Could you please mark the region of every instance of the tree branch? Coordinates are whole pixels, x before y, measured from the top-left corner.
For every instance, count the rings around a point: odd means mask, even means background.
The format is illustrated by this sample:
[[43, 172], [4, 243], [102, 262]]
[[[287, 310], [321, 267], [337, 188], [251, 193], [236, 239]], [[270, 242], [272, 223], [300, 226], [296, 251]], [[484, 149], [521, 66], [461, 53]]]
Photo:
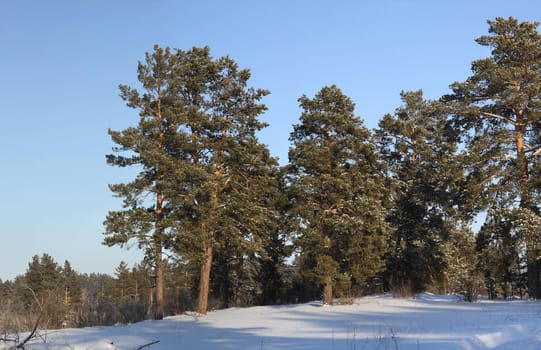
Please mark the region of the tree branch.
[[[36, 333], [40, 322], [44, 312], [44, 308], [42, 304], [40, 302], [34, 290], [28, 286], [25, 287], [32, 293], [34, 299], [40, 310], [40, 311], [31, 331], [25, 339], [21, 342], [16, 345], [17, 350], [18, 349], [24, 349], [25, 344], [29, 341], [34, 338], [34, 336]], [[46, 304], [44, 305], [47, 305], [49, 301], [48, 297]], [[50, 297], [52, 293], [48, 296]]]
[[536, 147], [531, 147], [531, 148], [525, 151], [524, 152], [524, 153], [528, 153], [532, 152], [532, 157], [535, 157], [541, 154], [541, 145]]
[[517, 123], [511, 119], [503, 116], [487, 112], [481, 112], [481, 115], [485, 117], [497, 119], [505, 121], [505, 122], [514, 126], [517, 126]]
[[160, 342], [160, 340], [156, 340], [156, 341], [151, 342], [144, 345], [142, 345], [136, 348], [135, 350], [140, 350], [146, 347], [148, 347], [152, 345], [156, 344]]
[[14, 338], [6, 337], [2, 337], [0, 338], [0, 342], [11, 342], [18, 343], [18, 339], [17, 336], [12, 337]]

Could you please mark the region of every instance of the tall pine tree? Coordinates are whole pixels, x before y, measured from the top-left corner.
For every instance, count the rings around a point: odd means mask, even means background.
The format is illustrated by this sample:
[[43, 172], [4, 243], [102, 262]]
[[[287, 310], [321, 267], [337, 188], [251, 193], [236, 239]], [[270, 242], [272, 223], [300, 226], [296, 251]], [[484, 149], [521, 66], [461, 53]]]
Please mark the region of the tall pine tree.
[[203, 260], [201, 267], [198, 312], [206, 314], [213, 255], [223, 248], [229, 247], [237, 258], [238, 268], [242, 269], [242, 260], [244, 256], [263, 252], [262, 245], [266, 236], [266, 221], [273, 217], [268, 201], [268, 193], [274, 189], [273, 181], [273, 168], [277, 166], [277, 161], [271, 157], [266, 147], [258, 141], [255, 133], [267, 125], [256, 119], [267, 107], [257, 102], [268, 93], [266, 90], [246, 88], [250, 73], [247, 69], [239, 70], [235, 62], [227, 57], [215, 61], [219, 68], [215, 84], [211, 88], [209, 97], [210, 107], [206, 112], [206, 117], [209, 123], [200, 135], [196, 136], [201, 142], [200, 153], [205, 155], [196, 166], [206, 168], [207, 181], [200, 188], [208, 192], [197, 204], [199, 214], [198, 221], [201, 232], [200, 246]]
[[289, 179], [294, 202], [290, 214], [298, 220], [297, 244], [300, 250], [300, 264], [305, 276], [323, 287], [323, 299], [325, 303], [332, 304], [334, 293], [333, 289], [338, 281], [346, 285], [352, 284], [365, 286], [369, 278], [381, 271], [388, 232], [388, 226], [385, 221], [386, 211], [381, 204], [386, 192], [383, 185], [382, 167], [374, 146], [370, 142], [370, 132], [354, 114], [354, 103], [335, 86], [323, 87], [312, 100], [304, 95], [299, 100], [303, 112], [290, 137], [292, 144], [289, 153]]
[[[492, 49], [490, 57], [477, 60], [472, 63], [472, 74], [466, 81], [452, 84], [453, 94], [447, 98], [456, 102], [455, 126], [461, 129], [465, 147], [469, 150], [472, 159], [468, 170], [480, 194], [484, 194], [484, 204], [490, 208], [507, 209], [520, 208], [521, 215], [529, 217], [530, 222], [539, 222], [538, 182], [532, 172], [538, 172], [541, 152], [541, 141], [539, 137], [541, 112], [540, 88], [541, 84], [541, 36], [537, 30], [538, 22], [520, 22], [511, 17], [489, 20], [489, 35], [480, 36], [476, 41], [481, 45]], [[520, 229], [520, 233], [526, 247], [526, 256], [528, 272], [528, 288], [530, 297], [537, 299], [541, 298], [540, 264], [539, 259], [541, 252], [539, 229], [535, 228], [531, 230]], [[518, 221], [513, 225], [519, 228]]]
[[172, 68], [175, 58], [169, 50], [155, 47], [153, 53], [146, 53], [145, 62], [138, 65], [138, 78], [145, 92], [141, 93], [136, 89], [124, 85], [120, 86], [121, 96], [129, 107], [139, 111], [139, 123], [122, 131], [109, 130], [112, 139], [118, 146], [114, 150], [121, 155], [107, 155], [108, 164], [121, 167], [135, 166], [139, 173], [132, 182], [110, 185], [111, 191], [118, 197], [123, 199], [123, 209], [109, 212], [105, 221], [105, 236], [104, 244], [111, 246], [117, 244], [123, 245], [132, 239], [136, 240], [140, 248], [145, 249], [146, 258], [154, 263], [156, 283], [155, 298], [156, 305], [155, 318], [162, 319], [164, 315], [163, 308], [163, 291], [164, 287], [163, 272], [163, 250], [171, 238], [173, 226], [171, 204], [170, 185], [173, 180], [176, 157], [176, 150], [179, 139], [179, 124], [174, 93], [172, 86]]
[[392, 208], [387, 218], [393, 227], [393, 234], [390, 243], [391, 248], [387, 257], [386, 280], [387, 287], [399, 293], [408, 294], [423, 291], [432, 285], [442, 281], [446, 267], [446, 260], [443, 249], [451, 233], [455, 231], [455, 223], [460, 221], [457, 215], [462, 214], [458, 209], [465, 198], [461, 190], [464, 180], [456, 143], [446, 133], [447, 117], [444, 106], [440, 102], [424, 100], [422, 91], [400, 93], [404, 105], [398, 108], [394, 115], [387, 114], [381, 120], [375, 134], [381, 153], [387, 164], [387, 174], [390, 181]]
[[124, 210], [109, 213], [106, 222], [108, 244], [124, 244], [131, 238], [137, 238], [141, 247], [147, 247], [147, 257], [154, 261], [156, 268], [156, 296], [157, 318], [163, 317], [163, 248], [171, 248], [184, 260], [200, 265], [198, 311], [203, 314], [207, 312], [212, 263], [216, 250], [229, 241], [239, 246], [239, 255], [261, 250], [264, 222], [268, 216], [265, 196], [273, 182], [268, 179], [277, 162], [257, 139], [256, 132], [267, 126], [257, 118], [266, 108], [259, 100], [267, 94], [266, 90], [247, 87], [250, 71], [241, 68], [229, 57], [213, 58], [208, 47], [171, 51], [156, 47], [153, 54], [147, 54], [146, 64], [139, 64], [139, 79], [146, 91], [143, 95], [134, 89], [121, 86], [122, 96], [130, 106], [140, 111], [141, 119], [137, 127], [118, 132], [110, 132], [120, 151], [128, 151], [128, 156], [108, 156], [109, 163], [117, 166], [137, 165], [142, 170], [133, 182], [111, 186], [112, 191], [124, 199]]

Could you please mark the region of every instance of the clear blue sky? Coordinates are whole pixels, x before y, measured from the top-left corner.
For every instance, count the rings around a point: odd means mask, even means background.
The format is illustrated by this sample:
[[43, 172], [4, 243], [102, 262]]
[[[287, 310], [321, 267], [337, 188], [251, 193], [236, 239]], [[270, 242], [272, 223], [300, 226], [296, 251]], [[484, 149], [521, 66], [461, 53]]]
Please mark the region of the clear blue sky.
[[122, 259], [132, 265], [143, 256], [135, 249], [108, 248], [101, 245], [104, 219], [108, 211], [120, 209], [120, 202], [110, 194], [107, 184], [130, 179], [129, 170], [107, 167], [104, 159], [113, 145], [106, 132], [110, 128], [118, 130], [137, 124], [137, 114], [126, 107], [118, 95], [118, 83], [136, 86], [136, 65], [155, 44], [181, 49], [209, 45], [215, 58], [227, 54], [244, 67], [252, 70], [251, 86], [269, 89], [271, 93], [264, 101], [270, 110], [262, 117], [271, 124], [259, 137], [284, 164], [287, 160], [288, 135], [300, 115], [297, 100], [303, 93], [311, 97], [323, 86], [337, 84], [357, 105], [356, 111], [370, 129], [376, 127], [379, 119], [399, 106], [399, 91], [423, 89], [427, 98], [437, 98], [448, 91], [448, 85], [469, 75], [471, 62], [490, 53], [473, 40], [487, 33], [486, 19], [512, 16], [522, 21], [541, 21], [541, 2], [537, 0], [461, 0], [445, 1], [423, 0], [322, 1], [310, 0], [243, 1], [227, 0], [144, 1], [78, 0], [51, 1], [1, 0], [0, 5], [0, 162], [2, 166], [0, 174], [0, 243], [0, 278], [6, 280], [24, 273], [32, 256], [46, 252], [61, 264], [67, 259], [78, 272], [112, 272]]

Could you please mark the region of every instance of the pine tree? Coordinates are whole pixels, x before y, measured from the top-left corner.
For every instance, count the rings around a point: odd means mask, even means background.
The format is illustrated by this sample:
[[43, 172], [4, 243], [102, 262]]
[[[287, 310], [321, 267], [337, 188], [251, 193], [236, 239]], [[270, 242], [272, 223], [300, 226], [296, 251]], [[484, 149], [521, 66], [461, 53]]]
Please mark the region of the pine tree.
[[[138, 305], [141, 305], [145, 311], [145, 315], [151, 315], [152, 301], [152, 283], [151, 279], [152, 271], [152, 266], [148, 262], [144, 261], [132, 267], [130, 272], [131, 278], [130, 284], [132, 300]], [[166, 272], [164, 275], [164, 286], [168, 285]], [[165, 308], [167, 304], [167, 297], [166, 300]], [[164, 290], [164, 295], [166, 294]]]
[[465, 198], [462, 194], [461, 188], [464, 179], [456, 144], [446, 134], [447, 115], [443, 105], [435, 101], [424, 101], [422, 90], [414, 92], [402, 92], [401, 97], [404, 105], [397, 109], [394, 116], [388, 114], [383, 117], [375, 134], [382, 155], [387, 162], [387, 170], [392, 190], [391, 196], [392, 206], [388, 219], [394, 230], [390, 243], [391, 249], [387, 258], [386, 283], [389, 288], [401, 294], [417, 293], [425, 290], [431, 285], [443, 280], [445, 269], [444, 245], [455, 228], [455, 223], [460, 223], [458, 210]]
[[444, 253], [445, 271], [445, 277], [443, 285], [443, 291], [447, 294], [463, 294], [465, 300], [471, 302], [475, 301], [485, 286], [483, 272], [482, 255], [477, 248], [476, 243], [476, 238], [471, 229], [467, 224], [463, 224], [452, 229], [442, 249]]
[[138, 65], [138, 78], [145, 92], [141, 93], [137, 90], [124, 85], [120, 86], [121, 96], [130, 108], [138, 109], [140, 117], [138, 125], [121, 131], [109, 131], [113, 141], [120, 146], [113, 150], [127, 155], [107, 155], [108, 164], [121, 167], [136, 166], [139, 172], [136, 178], [130, 183], [110, 185], [110, 190], [123, 200], [123, 210], [109, 212], [105, 221], [106, 236], [104, 243], [110, 246], [117, 244], [124, 245], [131, 239], [136, 239], [140, 248], [144, 248], [148, 259], [154, 263], [156, 279], [156, 319], [162, 319], [164, 315], [163, 310], [163, 250], [171, 238], [172, 221], [171, 200], [168, 190], [173, 179], [179, 139], [179, 116], [175, 109], [175, 97], [171, 80], [174, 59], [169, 49], [154, 48], [153, 54], [146, 53], [145, 62]]
[[[472, 159], [468, 169], [472, 181], [476, 182], [477, 191], [484, 196], [479, 206], [513, 209], [517, 206], [523, 211], [531, 214], [531, 219], [537, 222], [539, 217], [537, 180], [530, 175], [539, 168], [539, 157], [541, 153], [541, 141], [539, 135], [541, 104], [539, 89], [541, 82], [541, 36], [537, 30], [538, 22], [519, 22], [511, 17], [507, 19], [499, 17], [488, 21], [490, 34], [479, 37], [476, 42], [492, 49], [490, 57], [477, 60], [472, 63], [472, 74], [466, 81], [452, 84], [453, 94], [446, 99], [455, 102], [455, 127], [461, 130], [465, 146], [469, 151]], [[523, 233], [528, 271], [528, 290], [531, 298], [541, 298], [540, 264], [541, 248], [538, 243], [539, 239], [538, 229]]]
[[212, 283], [216, 298], [222, 301], [223, 307], [252, 305], [259, 300], [262, 289], [269, 288], [280, 288], [280, 285], [269, 285], [270, 281], [262, 278], [263, 269], [270, 267], [269, 263], [273, 258], [275, 263], [279, 265], [277, 251], [271, 252], [285, 237], [280, 237], [281, 232], [277, 232], [279, 223], [278, 204], [278, 170], [276, 162], [269, 154], [265, 147], [251, 147], [251, 151], [243, 154], [244, 160], [238, 157], [242, 165], [231, 169], [231, 191], [227, 191], [222, 198], [225, 204], [221, 227], [226, 229], [218, 232], [217, 239], [220, 243], [220, 249], [215, 254], [213, 269], [214, 277]]
[[267, 207], [265, 196], [272, 184], [272, 169], [277, 166], [276, 160], [271, 157], [266, 147], [258, 142], [256, 132], [267, 126], [257, 118], [267, 107], [258, 101], [267, 94], [267, 90], [247, 88], [250, 72], [246, 69], [239, 69], [236, 63], [228, 56], [213, 60], [208, 48], [194, 49], [188, 52], [178, 51], [174, 73], [176, 87], [180, 101], [179, 110], [184, 119], [181, 127], [186, 141], [178, 144], [177, 148], [180, 164], [175, 175], [175, 209], [177, 217], [177, 233], [175, 246], [179, 255], [186, 260], [197, 261], [200, 266], [198, 312], [207, 313], [212, 265], [218, 248], [232, 245], [239, 257], [262, 250], [262, 239], [266, 234], [264, 221], [273, 216]]
[[65, 320], [68, 310], [67, 305], [64, 304], [64, 292], [61, 273], [61, 268], [50, 255], [44, 253], [41, 257], [37, 255], [33, 256], [27, 270], [20, 280], [19, 287], [19, 292], [21, 296], [21, 301], [24, 303], [26, 311], [30, 313], [31, 324], [29, 327], [33, 326], [37, 319], [40, 327], [56, 328], [60, 328]]
[[291, 208], [291, 202], [288, 197], [287, 184], [285, 173], [287, 166], [285, 166], [280, 169], [278, 176], [277, 189], [274, 193], [270, 202], [270, 207], [276, 209], [277, 214], [274, 220], [269, 221], [267, 242], [263, 244], [265, 253], [260, 263], [261, 267], [259, 278], [261, 286], [261, 290], [260, 303], [264, 305], [275, 304], [280, 304], [286, 302], [286, 283], [285, 279], [286, 267], [286, 259], [293, 253], [293, 247], [290, 241], [288, 226], [288, 213]]
[[187, 51], [156, 48], [154, 53], [146, 55], [146, 64], [139, 64], [139, 79], [146, 91], [143, 95], [136, 90], [122, 86], [121, 95], [130, 106], [140, 111], [141, 119], [137, 127], [118, 132], [110, 132], [120, 151], [128, 151], [128, 156], [108, 156], [109, 163], [117, 166], [138, 165], [142, 170], [133, 182], [111, 186], [112, 191], [124, 199], [124, 210], [109, 213], [106, 222], [107, 244], [124, 244], [131, 238], [138, 238], [139, 245], [146, 248], [147, 256], [156, 266], [156, 318], [163, 318], [163, 249], [170, 248], [178, 253], [182, 259], [193, 261], [200, 265], [199, 312], [203, 314], [207, 311], [211, 269], [215, 249], [228, 240], [240, 248], [240, 254], [260, 250], [263, 225], [267, 212], [264, 196], [269, 170], [276, 166], [276, 160], [270, 156], [266, 147], [258, 142], [255, 133], [267, 125], [256, 118], [267, 108], [258, 102], [268, 91], [246, 87], [251, 73], [246, 69], [240, 69], [229, 56], [213, 60], [209, 48], [194, 48]]
[[42, 256], [34, 255], [31, 262], [29, 263], [28, 268], [24, 275], [24, 280], [28, 289], [25, 294], [27, 297], [27, 302], [29, 305], [35, 302], [34, 298], [41, 305], [45, 305], [52, 294], [56, 295], [62, 290], [61, 285], [61, 268], [50, 255], [44, 253]]
[[64, 296], [64, 303], [67, 305], [74, 305], [80, 303], [82, 297], [81, 282], [78, 274], [71, 266], [70, 262], [66, 260], [61, 271], [61, 277], [63, 282]]
[[354, 114], [354, 103], [335, 86], [323, 87], [312, 100], [304, 95], [298, 100], [303, 111], [298, 124], [294, 125], [290, 138], [292, 145], [289, 152], [289, 184], [294, 203], [290, 215], [298, 219], [297, 242], [301, 252], [300, 259], [305, 276], [323, 286], [323, 301], [331, 305], [334, 294], [333, 287], [339, 279], [364, 287], [370, 277], [381, 271], [388, 230], [385, 220], [386, 211], [381, 204], [386, 192], [383, 186], [382, 166], [377, 156], [375, 148], [370, 142], [370, 132]]
[[117, 295], [117, 299], [119, 303], [126, 302], [130, 297], [130, 285], [129, 287], [131, 277], [130, 275], [130, 271], [126, 262], [121, 261], [119, 265], [115, 270], [115, 274], [117, 283], [117, 289], [116, 293]]
[[492, 209], [487, 212], [487, 219], [477, 235], [477, 248], [481, 257], [481, 266], [484, 273], [485, 281], [489, 296], [493, 299], [497, 297], [506, 298], [516, 294], [522, 294], [522, 283], [521, 270], [522, 260], [520, 256], [521, 244], [521, 236], [515, 225], [519, 219], [516, 215], [521, 212], [514, 210], [510, 211], [506, 209], [498, 210]]

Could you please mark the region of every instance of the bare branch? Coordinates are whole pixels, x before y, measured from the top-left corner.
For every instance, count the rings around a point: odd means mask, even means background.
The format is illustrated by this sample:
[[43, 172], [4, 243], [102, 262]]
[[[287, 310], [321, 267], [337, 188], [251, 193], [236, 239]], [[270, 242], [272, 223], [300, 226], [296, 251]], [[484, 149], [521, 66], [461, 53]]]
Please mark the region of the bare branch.
[[531, 155], [533, 156], [537, 156], [541, 154], [541, 146], [539, 147], [537, 147], [537, 150]]
[[11, 342], [18, 343], [18, 336], [16, 335], [12, 338], [9, 337], [5, 336], [7, 337], [2, 337], [0, 338], [0, 342]]
[[148, 347], [152, 345], [156, 344], [160, 342], [160, 340], [156, 340], [156, 341], [151, 342], [147, 344], [137, 347], [135, 350], [140, 350], [146, 347]]
[[529, 149], [525, 151], [524, 152], [524, 153], [528, 153], [532, 152], [532, 155], [530, 156], [534, 157], [539, 156], [541, 153], [541, 144], [540, 146], [534, 147], [529, 147]]
[[484, 180], [481, 182], [481, 186], [484, 186], [491, 181], [496, 178], [502, 175], [500, 174], [494, 174], [488, 177]]
[[15, 348], [18, 349], [24, 349], [26, 343], [33, 339], [37, 337], [41, 337], [38, 332], [38, 328], [43, 316], [45, 315], [46, 308], [53, 299], [57, 292], [59, 287], [59, 283], [57, 283], [54, 289], [49, 292], [44, 304], [40, 302], [38, 297], [33, 289], [27, 285], [25, 286], [31, 293], [39, 309], [39, 313], [31, 331], [28, 335], [23, 341], [18, 343]]
[[492, 118], [502, 120], [509, 124], [514, 125], [512, 126], [517, 126], [517, 123], [511, 119], [503, 116], [487, 112], [481, 112], [481, 115], [488, 118]]
[[32, 339], [33, 339], [36, 333], [43, 314], [43, 309], [42, 309], [38, 316], [38, 317], [35, 322], [32, 330], [26, 338], [15, 347], [18, 349], [24, 349], [25, 344]]

